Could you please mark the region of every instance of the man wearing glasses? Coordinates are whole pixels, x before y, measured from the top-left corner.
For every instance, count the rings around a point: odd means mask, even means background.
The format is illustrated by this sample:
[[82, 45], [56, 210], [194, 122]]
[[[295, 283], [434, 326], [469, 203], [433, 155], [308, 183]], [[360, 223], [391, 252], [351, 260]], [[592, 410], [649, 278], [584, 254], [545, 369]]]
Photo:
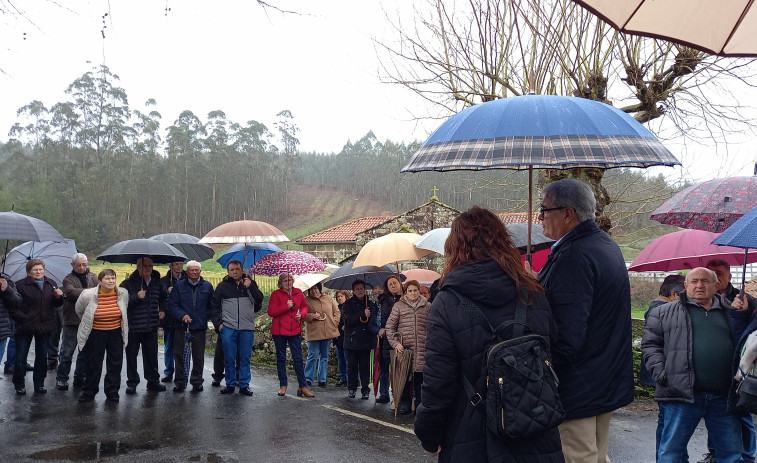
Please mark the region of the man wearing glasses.
[[626, 266], [619, 247], [595, 222], [596, 198], [587, 183], [572, 179], [566, 179], [548, 184], [543, 191], [539, 215], [546, 236], [556, 241], [546, 263], [537, 276], [545, 289], [558, 329], [558, 342], [551, 346], [554, 368], [560, 381], [559, 392], [566, 414], [566, 420], [559, 428], [566, 462], [607, 462], [609, 424], [613, 411], [631, 402], [634, 397], [633, 362], [631, 342], [630, 287]]

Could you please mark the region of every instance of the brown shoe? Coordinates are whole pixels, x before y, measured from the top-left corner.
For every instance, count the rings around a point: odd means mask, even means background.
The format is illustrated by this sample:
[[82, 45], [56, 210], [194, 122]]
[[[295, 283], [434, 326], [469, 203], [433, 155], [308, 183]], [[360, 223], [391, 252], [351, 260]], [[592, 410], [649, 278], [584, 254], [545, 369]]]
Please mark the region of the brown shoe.
[[277, 395], [280, 396], [285, 396], [286, 394], [287, 386], [280, 386], [280, 388]]
[[311, 393], [307, 387], [301, 387], [303, 388], [298, 388], [296, 395], [300, 397], [314, 398], [316, 396], [312, 393]]

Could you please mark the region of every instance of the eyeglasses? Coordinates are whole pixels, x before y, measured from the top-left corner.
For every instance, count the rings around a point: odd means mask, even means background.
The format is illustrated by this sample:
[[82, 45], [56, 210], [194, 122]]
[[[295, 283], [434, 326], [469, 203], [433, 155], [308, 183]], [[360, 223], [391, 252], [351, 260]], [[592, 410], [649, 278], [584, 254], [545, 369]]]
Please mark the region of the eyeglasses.
[[539, 210], [539, 215], [544, 215], [545, 212], [549, 211], [566, 209], [568, 207], [559, 207], [545, 208], [544, 206], [540, 206], [538, 210]]

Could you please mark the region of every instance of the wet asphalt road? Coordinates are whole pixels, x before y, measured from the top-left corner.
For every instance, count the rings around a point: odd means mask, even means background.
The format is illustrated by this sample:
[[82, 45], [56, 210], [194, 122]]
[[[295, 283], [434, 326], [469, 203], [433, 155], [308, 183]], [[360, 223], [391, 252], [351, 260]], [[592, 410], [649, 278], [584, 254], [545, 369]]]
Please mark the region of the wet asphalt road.
[[[375, 404], [373, 400], [347, 399], [345, 388], [313, 388], [316, 399], [296, 398], [296, 382], [291, 374], [287, 397], [277, 397], [278, 384], [274, 368], [253, 365], [252, 398], [240, 395], [222, 396], [211, 386], [212, 356], [205, 355], [205, 391], [197, 393], [151, 392], [146, 391], [144, 379], [138, 387], [136, 395], [125, 395], [125, 366], [120, 403], [106, 402], [102, 390], [92, 403], [78, 404], [78, 390], [56, 391], [54, 372], [49, 372], [46, 383], [48, 394], [31, 394], [31, 371], [27, 375], [27, 396], [16, 396], [10, 375], [0, 375], [0, 462], [112, 461], [117, 462], [172, 461], [231, 462], [383, 462], [435, 461], [424, 453], [412, 431], [412, 415], [395, 417], [387, 404]], [[657, 413], [652, 402], [635, 404], [617, 412], [611, 424], [610, 455], [614, 463], [654, 462], [654, 436]], [[689, 448], [694, 463], [705, 450], [706, 432], [700, 424]]]

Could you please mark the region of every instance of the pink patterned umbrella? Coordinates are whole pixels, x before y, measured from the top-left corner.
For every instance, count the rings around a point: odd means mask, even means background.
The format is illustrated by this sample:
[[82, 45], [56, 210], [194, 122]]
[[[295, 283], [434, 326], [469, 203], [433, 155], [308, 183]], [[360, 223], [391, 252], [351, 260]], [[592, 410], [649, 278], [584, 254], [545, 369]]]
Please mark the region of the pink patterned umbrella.
[[653, 212], [650, 218], [663, 224], [675, 225], [681, 228], [701, 230], [717, 233], [722, 232], [747, 212], [757, 206], [757, 177], [731, 177], [711, 180], [691, 186], [676, 194]]
[[327, 267], [322, 261], [309, 253], [298, 251], [279, 251], [267, 255], [258, 260], [251, 268], [251, 273], [261, 275], [275, 276], [284, 273], [289, 273], [295, 275], [300, 275], [323, 270]]

